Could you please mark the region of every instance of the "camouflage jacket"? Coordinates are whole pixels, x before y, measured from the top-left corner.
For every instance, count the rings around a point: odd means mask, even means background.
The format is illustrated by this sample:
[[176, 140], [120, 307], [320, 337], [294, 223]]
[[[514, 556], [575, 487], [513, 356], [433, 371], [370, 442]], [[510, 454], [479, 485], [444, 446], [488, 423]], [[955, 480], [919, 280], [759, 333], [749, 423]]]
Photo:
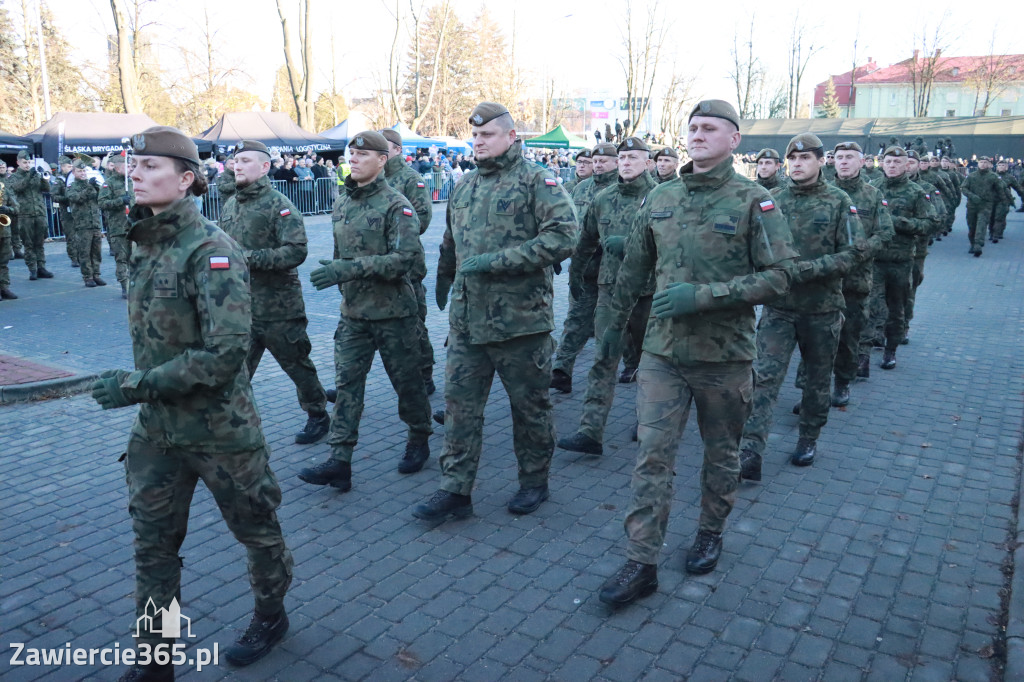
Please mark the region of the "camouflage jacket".
[[764, 188], [734, 172], [731, 156], [707, 173], [694, 174], [692, 161], [681, 168], [680, 181], [659, 185], [649, 193], [640, 208], [626, 245], [626, 254], [613, 291], [613, 326], [623, 327], [630, 310], [653, 273], [658, 291], [674, 282], [696, 283], [697, 314], [661, 319], [650, 317], [643, 350], [677, 363], [752, 361], [755, 356], [755, 305], [780, 297], [789, 289], [790, 278], [789, 263], [796, 257], [787, 221]]
[[662, 176], [655, 170], [652, 176], [656, 184], [662, 184], [673, 181], [673, 180], [677, 180], [679, 176], [677, 172], [676, 172], [664, 177]]
[[229, 169], [225, 169], [216, 179], [216, 184], [221, 200], [225, 202], [236, 193], [236, 176], [233, 170]]
[[770, 190], [774, 189], [780, 185], [780, 177], [778, 173], [775, 173], [767, 178], [763, 178], [759, 176], [755, 176], [755, 182], [759, 185], [770, 191]]
[[867, 182], [873, 185], [877, 185], [883, 179], [884, 175], [883, 171], [876, 166], [872, 168], [862, 168], [861, 173], [865, 178]]
[[[597, 193], [617, 182], [618, 176], [617, 168], [600, 175], [593, 174], [576, 185], [573, 189], [571, 197], [577, 215], [577, 223], [581, 228], [584, 223], [587, 211]], [[596, 283], [600, 269], [601, 260], [603, 256], [603, 249], [599, 246], [583, 270], [583, 280], [587, 282]]]
[[999, 200], [1003, 191], [1002, 184], [997, 173], [991, 170], [978, 170], [969, 174], [962, 184], [961, 192], [968, 198], [969, 204], [993, 207]]
[[953, 199], [956, 203], [958, 207], [961, 200], [963, 178], [958, 171], [951, 169], [948, 170], [939, 168], [937, 172], [946, 178], [954, 192]]
[[358, 267], [356, 278], [338, 285], [343, 296], [341, 314], [352, 319], [377, 320], [407, 317], [418, 313], [418, 305], [412, 282], [423, 279], [426, 270], [423, 250], [419, 237], [419, 223], [411, 203], [387, 183], [382, 172], [372, 183], [360, 188], [351, 177], [345, 179], [344, 187], [333, 207], [334, 258], [354, 262]]
[[19, 168], [6, 182], [6, 189], [11, 192], [17, 202], [19, 215], [28, 216], [45, 216], [45, 206], [43, 194], [50, 191], [50, 184], [35, 169], [26, 171]]
[[947, 219], [954, 213], [959, 201], [959, 193], [951, 182], [947, 176], [935, 169], [920, 172], [919, 176], [924, 180], [939, 190], [939, 195], [942, 201], [945, 217]]
[[820, 174], [814, 183], [800, 184], [790, 179], [770, 193], [788, 220], [795, 248], [800, 254], [799, 261], [793, 265], [794, 281], [792, 288], [786, 296], [768, 303], [776, 308], [804, 313], [821, 313], [845, 309], [845, 300], [842, 293], [842, 279], [845, 274], [867, 258], [870, 254], [855, 206], [848, 195]]
[[[447, 225], [437, 270], [438, 278], [454, 281], [448, 319], [452, 329], [468, 335], [472, 344], [499, 342], [521, 336], [551, 331], [554, 327], [552, 266], [569, 256], [576, 243], [578, 227], [572, 201], [550, 172], [524, 160], [521, 154], [521, 143], [517, 141], [501, 156], [480, 161], [477, 169], [467, 173], [455, 187], [449, 199], [446, 220]], [[481, 254], [495, 255], [490, 272], [462, 274], [458, 268], [467, 257]]]
[[237, 190], [223, 207], [219, 226], [240, 245], [247, 260], [250, 273], [253, 320], [274, 321], [305, 318], [305, 312], [301, 284], [296, 268], [307, 258], [307, 240], [303, 218], [297, 208], [281, 193], [273, 189], [267, 176], [263, 176], [259, 180]]
[[99, 187], [89, 180], [81, 180], [76, 178], [66, 190], [66, 198], [73, 217], [76, 230], [100, 230], [102, 226], [98, 202]]
[[826, 182], [830, 183], [834, 183], [837, 175], [836, 167], [833, 165], [826, 164], [821, 167], [821, 171], [820, 175]]
[[134, 196], [127, 192], [127, 179], [118, 173], [113, 173], [106, 176], [106, 180], [99, 192], [97, 202], [103, 213], [106, 223], [108, 236], [126, 236], [130, 226], [126, 212], [125, 195], [128, 194], [129, 198], [128, 208], [134, 205]]
[[66, 198], [66, 190], [68, 185], [67, 180], [67, 176], [59, 174], [52, 175], [49, 190], [53, 204], [59, 204], [61, 208], [65, 210], [68, 208]]
[[424, 234], [428, 228], [432, 217], [432, 203], [423, 177], [417, 173], [405, 162], [404, 157], [399, 155], [388, 160], [383, 170], [388, 184], [406, 198], [412, 205], [419, 219], [419, 235]]
[[911, 181], [916, 183], [925, 191], [925, 195], [932, 208], [932, 225], [926, 234], [920, 235], [916, 238], [915, 251], [915, 258], [924, 258], [928, 253], [929, 242], [944, 229], [946, 213], [946, 204], [941, 192], [937, 187], [923, 178], [919, 173], [910, 176]]
[[895, 234], [891, 242], [875, 255], [875, 260], [881, 262], [902, 262], [914, 259], [916, 238], [929, 232], [933, 228], [934, 212], [924, 190], [918, 185], [910, 180], [908, 175], [905, 173], [894, 178], [884, 177], [878, 187], [887, 204], [891, 215]]
[[[631, 181], [624, 181], [620, 178], [616, 183], [599, 191], [592, 201], [584, 219], [578, 243], [572, 257], [570, 277], [582, 277], [581, 266], [577, 267], [576, 263], [588, 263], [599, 245], [610, 237], [628, 237], [640, 205], [648, 194], [657, 184], [651, 175], [645, 172]], [[597, 283], [610, 288], [615, 282], [623, 259], [606, 250], [601, 258]], [[650, 296], [653, 292], [653, 278], [640, 294]]]
[[140, 395], [143, 401], [132, 434], [163, 447], [177, 447], [214, 454], [252, 450], [265, 444], [245, 362], [251, 325], [248, 269], [240, 247], [220, 229], [201, 216], [192, 196], [186, 196], [155, 217], [150, 208], [137, 206], [132, 211], [129, 238], [134, 244], [131, 255], [128, 312], [136, 369], [121, 384]]
[[843, 279], [843, 293], [868, 294], [871, 288], [872, 278], [872, 263], [874, 256], [891, 242], [895, 234], [887, 203], [883, 198], [881, 192], [862, 177], [862, 172], [856, 176], [847, 180], [838, 176], [834, 184], [848, 195], [856, 208], [869, 248], [868, 259], [847, 272]]
[[1011, 174], [1008, 171], [1001, 173], [996, 172], [997, 176], [1001, 179], [1006, 189], [1005, 194], [1007, 203], [1013, 204], [1014, 202], [1013, 196], [1011, 190], [1015, 191], [1024, 201], [1024, 191], [1019, 181]]
[[575, 173], [569, 181], [565, 182], [563, 186], [566, 192], [571, 196], [574, 189], [583, 182], [591, 177], [585, 178], [581, 178], [577, 175]]

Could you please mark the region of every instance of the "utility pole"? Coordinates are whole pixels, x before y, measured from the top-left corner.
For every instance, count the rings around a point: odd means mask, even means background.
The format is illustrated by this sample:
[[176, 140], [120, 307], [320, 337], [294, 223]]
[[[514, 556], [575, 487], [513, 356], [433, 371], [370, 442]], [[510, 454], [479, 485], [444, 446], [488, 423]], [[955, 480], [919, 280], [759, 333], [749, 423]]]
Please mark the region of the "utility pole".
[[41, 17], [41, 6], [42, 0], [37, 0], [36, 7], [37, 31], [37, 36], [39, 48], [42, 93], [43, 97], [44, 111], [46, 120], [51, 119], [51, 107], [49, 90], [47, 60], [46, 62], [45, 47]]

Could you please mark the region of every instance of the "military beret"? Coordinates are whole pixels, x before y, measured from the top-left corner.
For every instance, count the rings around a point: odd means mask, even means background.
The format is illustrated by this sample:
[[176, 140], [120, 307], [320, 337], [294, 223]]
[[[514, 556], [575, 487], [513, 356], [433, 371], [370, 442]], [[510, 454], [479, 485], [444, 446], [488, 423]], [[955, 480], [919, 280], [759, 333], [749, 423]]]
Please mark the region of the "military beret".
[[56, 163], [50, 163], [49, 166], [50, 167], [52, 171], [56, 171], [58, 167]]
[[80, 159], [77, 159], [73, 164], [73, 169], [83, 170], [91, 169], [91, 165], [86, 163]]
[[834, 148], [833, 153], [840, 151], [855, 151], [863, 154], [863, 151], [859, 144], [854, 141], [839, 142]]
[[620, 143], [617, 149], [618, 152], [629, 151], [650, 151], [649, 148], [641, 138], [635, 137], [628, 137]]
[[468, 120], [472, 125], [481, 126], [500, 116], [509, 114], [508, 110], [505, 106], [498, 103], [485, 101], [478, 104], [473, 110]]
[[109, 162], [116, 165], [120, 165], [125, 164], [126, 160], [125, 156], [119, 153], [117, 154], [112, 154], [109, 158]]
[[17, 160], [30, 160], [33, 158], [31, 153], [26, 150], [20, 150], [17, 155]]
[[133, 154], [148, 156], [160, 156], [174, 158], [199, 165], [200, 161], [197, 147], [190, 137], [181, 131], [173, 127], [167, 126], [153, 126], [131, 137]]
[[260, 152], [270, 156], [270, 152], [266, 145], [260, 141], [250, 140], [241, 140], [235, 147], [234, 153], [237, 154], [237, 153], [251, 151]]
[[893, 145], [886, 148], [882, 156], [887, 156], [906, 157], [907, 153], [905, 149], [897, 145]]
[[978, 162], [983, 161], [992, 162], [992, 158], [989, 156], [982, 156], [978, 158]]
[[908, 158], [912, 158], [916, 160], [920, 160], [920, 155], [916, 150], [910, 149], [912, 150], [907, 150], [907, 154]]
[[809, 152], [822, 149], [823, 145], [820, 139], [815, 135], [811, 133], [801, 133], [790, 140], [785, 152], [787, 158], [794, 152]]
[[734, 107], [726, 101], [720, 100], [703, 100], [694, 107], [689, 116], [688, 121], [695, 116], [714, 117], [730, 121], [738, 130], [739, 126], [739, 116]]
[[364, 131], [355, 135], [349, 143], [349, 148], [384, 153], [389, 153], [388, 140], [381, 134], [374, 131]]
[[58, 163], [61, 165], [67, 164], [71, 164], [73, 162], [71, 158], [65, 155], [61, 155], [58, 159]]
[[76, 153], [75, 158], [90, 166], [94, 163], [94, 158], [86, 154], [82, 153]]
[[773, 159], [776, 160], [780, 160], [780, 156], [776, 149], [768, 148], [764, 148], [759, 151], [755, 157], [755, 161], [759, 161], [763, 158]]
[[606, 156], [617, 157], [618, 151], [616, 145], [607, 142], [596, 145], [591, 152], [591, 157], [602, 156]]
[[384, 129], [379, 131], [388, 142], [395, 144], [399, 146], [402, 146], [403, 141], [400, 133], [393, 129]]
[[574, 159], [579, 160], [577, 159], [584, 158], [591, 158], [591, 150], [587, 149], [582, 149], [575, 155]]
[[654, 160], [658, 160], [659, 158], [664, 156], [679, 159], [678, 153], [674, 147], [667, 146], [655, 152], [654, 157], [653, 155]]

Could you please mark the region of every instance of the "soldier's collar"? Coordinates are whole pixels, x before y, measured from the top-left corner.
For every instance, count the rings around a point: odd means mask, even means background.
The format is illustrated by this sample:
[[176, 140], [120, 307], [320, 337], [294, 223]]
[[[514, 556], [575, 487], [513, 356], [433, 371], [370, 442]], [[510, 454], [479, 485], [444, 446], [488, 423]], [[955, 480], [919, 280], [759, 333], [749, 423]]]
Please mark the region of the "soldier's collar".
[[732, 156], [728, 156], [708, 172], [700, 173], [693, 173], [694, 164], [692, 160], [680, 169], [680, 177], [689, 188], [715, 188], [724, 184], [734, 176], [733, 161]]
[[499, 156], [494, 158], [482, 159], [478, 161], [478, 172], [482, 175], [488, 175], [509, 168], [522, 159], [521, 151], [522, 145], [521, 140], [516, 140], [506, 152]]
[[595, 172], [592, 176], [596, 185], [600, 187], [605, 187], [617, 181], [618, 177], [618, 170], [617, 167], [603, 173], [599, 174]]
[[244, 201], [252, 199], [261, 194], [263, 190], [271, 187], [270, 182], [269, 175], [264, 175], [256, 181], [244, 187], [237, 189], [236, 196], [239, 200]]
[[620, 177], [618, 180], [618, 191], [622, 194], [628, 196], [634, 196], [647, 193], [656, 183], [649, 173], [646, 170], [636, 177], [628, 181], [624, 180]]
[[364, 186], [360, 187], [350, 174], [344, 181], [344, 187], [347, 195], [354, 199], [361, 199], [372, 195], [380, 191], [386, 183], [383, 170], [375, 179], [375, 180]]
[[151, 208], [137, 205], [130, 210], [128, 218], [132, 223], [127, 235], [130, 240], [143, 245], [160, 243], [173, 237], [201, 218], [193, 197], [189, 195], [171, 204], [168, 209], [158, 215], [154, 215]]
[[398, 154], [388, 160], [384, 167], [384, 173], [387, 177], [393, 175], [399, 171], [404, 167], [407, 166], [404, 156]]

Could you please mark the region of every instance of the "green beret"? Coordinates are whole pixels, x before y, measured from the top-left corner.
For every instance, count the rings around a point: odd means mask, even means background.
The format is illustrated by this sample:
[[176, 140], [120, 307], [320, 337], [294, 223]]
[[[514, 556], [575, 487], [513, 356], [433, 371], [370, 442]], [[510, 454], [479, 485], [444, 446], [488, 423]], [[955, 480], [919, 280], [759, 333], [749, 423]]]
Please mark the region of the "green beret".
[[242, 140], [235, 146], [234, 153], [235, 154], [242, 152], [260, 152], [270, 157], [270, 152], [264, 143], [254, 140]]
[[388, 141], [382, 134], [374, 131], [365, 131], [357, 134], [353, 137], [348, 146], [352, 149], [356, 149], [379, 152], [385, 154], [389, 152]]
[[388, 142], [401, 146], [403, 142], [401, 135], [398, 131], [391, 129], [384, 129], [379, 131]]
[[764, 148], [759, 151], [755, 157], [755, 162], [760, 160], [764, 158], [772, 159], [777, 161], [781, 161], [780, 156], [776, 149], [768, 148]]
[[49, 166], [50, 167], [52, 171], [56, 171], [58, 167], [56, 163], [50, 163]]
[[30, 160], [33, 158], [31, 153], [26, 150], [20, 150], [17, 155], [17, 160]]
[[80, 159], [73, 162], [73, 169], [87, 170], [91, 168], [91, 164], [86, 163]]
[[907, 154], [908, 158], [912, 158], [916, 160], [920, 160], [920, 156], [918, 152], [916, 150], [910, 149], [912, 150], [907, 150]]
[[109, 158], [109, 162], [118, 165], [122, 165], [126, 163], [126, 159], [124, 155], [120, 153], [116, 154], [112, 154]]
[[616, 145], [607, 142], [596, 145], [591, 152], [591, 157], [602, 156], [606, 156], [617, 157], [618, 151]]
[[131, 139], [133, 153], [138, 155], [170, 157], [192, 163], [198, 166], [200, 162], [198, 150], [194, 142], [183, 132], [173, 127], [167, 126], [153, 126], [135, 135]]
[[794, 152], [811, 152], [822, 149], [823, 145], [820, 139], [815, 135], [811, 133], [803, 133], [792, 138], [787, 146], [785, 154], [787, 158]]
[[638, 137], [629, 137], [622, 141], [619, 145], [617, 149], [618, 152], [629, 151], [650, 151], [650, 149], [642, 139]]
[[678, 153], [674, 147], [667, 146], [655, 152], [653, 159], [657, 160], [661, 157], [669, 157], [679, 159]]
[[848, 141], [846, 142], [841, 142], [836, 145], [833, 152], [844, 151], [855, 151], [863, 154], [863, 151], [859, 144], [854, 141]]
[[734, 107], [726, 101], [720, 100], [703, 100], [696, 105], [689, 115], [688, 122], [695, 116], [712, 117], [720, 118], [730, 121], [738, 130], [739, 126], [739, 116]]
[[983, 161], [992, 162], [992, 158], [989, 156], [982, 156], [978, 158], [978, 162]]
[[591, 158], [591, 150], [587, 149], [582, 149], [575, 155], [574, 159], [579, 160], [577, 159], [584, 158]]
[[886, 148], [882, 156], [887, 156], [906, 157], [907, 153], [905, 149], [897, 145], [893, 145]]
[[500, 116], [509, 114], [508, 108], [498, 103], [492, 102], [480, 102], [473, 110], [468, 120], [472, 125], [481, 126]]
[[71, 158], [65, 155], [61, 155], [58, 160], [58, 163], [61, 165], [68, 164], [72, 164], [73, 162]]

